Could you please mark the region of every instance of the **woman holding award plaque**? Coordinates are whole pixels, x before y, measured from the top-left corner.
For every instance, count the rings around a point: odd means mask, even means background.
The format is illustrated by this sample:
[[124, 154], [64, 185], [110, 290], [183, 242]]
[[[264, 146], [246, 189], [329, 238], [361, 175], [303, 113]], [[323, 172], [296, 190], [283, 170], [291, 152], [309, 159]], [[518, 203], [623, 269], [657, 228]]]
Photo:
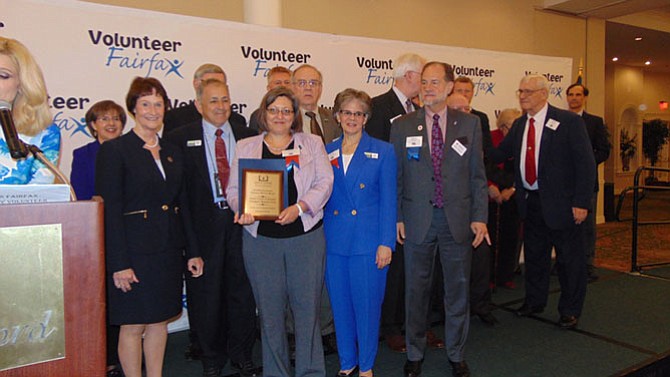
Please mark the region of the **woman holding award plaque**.
[[[244, 261], [260, 314], [264, 375], [275, 376], [290, 376], [290, 370], [288, 341], [285, 326], [287, 310], [291, 310], [295, 319], [296, 357], [295, 376], [326, 375], [318, 317], [324, 276], [325, 242], [322, 224], [323, 209], [332, 191], [333, 176], [322, 141], [318, 136], [302, 133], [302, 117], [296, 116], [298, 101], [290, 89], [279, 87], [268, 92], [263, 98], [260, 108], [264, 110], [259, 119], [260, 135], [238, 141], [231, 169], [231, 178], [227, 187], [228, 202], [235, 214], [235, 221], [244, 225], [243, 248]], [[258, 167], [264, 163], [281, 161], [288, 184], [275, 186], [281, 198], [281, 186], [287, 187], [288, 206], [280, 210], [273, 220], [257, 220], [251, 210], [241, 208], [240, 194], [253, 195], [252, 188], [239, 186], [240, 159], [254, 159]]]

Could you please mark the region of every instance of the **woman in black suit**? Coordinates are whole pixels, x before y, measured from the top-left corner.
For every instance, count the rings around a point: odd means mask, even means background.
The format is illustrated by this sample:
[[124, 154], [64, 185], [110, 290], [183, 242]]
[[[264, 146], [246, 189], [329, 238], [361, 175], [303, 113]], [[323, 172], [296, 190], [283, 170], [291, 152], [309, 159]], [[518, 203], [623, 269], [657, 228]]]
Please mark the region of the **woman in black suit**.
[[135, 127], [129, 133], [101, 145], [96, 164], [96, 190], [105, 200], [106, 257], [108, 276], [108, 295], [110, 323], [121, 326], [118, 351], [123, 370], [127, 377], [141, 377], [142, 350], [146, 364], [147, 377], [161, 377], [167, 334], [167, 321], [181, 313], [182, 271], [182, 249], [189, 251], [188, 268], [194, 276], [201, 276], [204, 263], [199, 256], [190, 225], [183, 186], [183, 160], [179, 149], [159, 139], [158, 132], [162, 127], [165, 107], [169, 105], [167, 94], [158, 79], [137, 77], [132, 83], [126, 98], [127, 109], [135, 120]]

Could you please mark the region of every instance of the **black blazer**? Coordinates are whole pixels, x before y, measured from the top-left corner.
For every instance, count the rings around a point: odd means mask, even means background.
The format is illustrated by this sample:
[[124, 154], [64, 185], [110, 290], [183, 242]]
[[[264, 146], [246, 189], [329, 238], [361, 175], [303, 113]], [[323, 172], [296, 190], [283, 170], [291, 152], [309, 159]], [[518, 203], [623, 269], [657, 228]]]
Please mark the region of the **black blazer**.
[[[594, 154], [596, 165], [597, 165], [605, 161], [609, 158], [611, 148], [611, 144], [609, 138], [609, 132], [605, 126], [602, 118], [588, 113], [584, 111], [582, 114], [582, 119], [584, 120]], [[599, 189], [597, 167], [596, 169], [596, 181], [594, 191], [596, 193]]]
[[399, 115], [405, 115], [405, 108], [398, 98], [393, 89], [391, 89], [385, 93], [375, 97], [372, 100], [372, 114], [365, 127], [366, 132], [371, 136], [387, 142], [390, 140], [391, 119]]
[[[538, 190], [541, 202], [544, 220], [551, 229], [563, 229], [574, 225], [572, 207], [590, 209], [595, 179], [595, 162], [587, 132], [581, 117], [574, 113], [556, 108], [549, 104], [541, 141], [538, 169]], [[500, 163], [513, 156], [515, 163], [515, 186], [517, 190], [517, 202], [522, 219], [526, 216], [526, 199], [528, 194], [523, 185], [520, 167], [522, 141], [528, 115], [524, 115], [515, 121], [510, 132], [497, 148], [491, 150], [490, 156], [493, 161]], [[545, 125], [551, 119], [560, 123], [554, 131]]]
[[[164, 119], [163, 136], [182, 126], [193, 122], [202, 120], [202, 115], [198, 112], [194, 100], [187, 105], [175, 108], [173, 108], [165, 114]], [[246, 126], [246, 119], [241, 115], [235, 112], [231, 112], [230, 119], [231, 122], [241, 123], [242, 125]]]
[[98, 153], [96, 165], [96, 190], [105, 201], [105, 235], [107, 268], [110, 273], [123, 270], [132, 267], [129, 256], [133, 254], [153, 254], [172, 251], [186, 248], [188, 258], [200, 256], [189, 220], [189, 212], [183, 189], [184, 161], [180, 150], [171, 144], [161, 140], [160, 159], [166, 175], [164, 180], [156, 164], [150, 151], [143, 148], [144, 142], [132, 131], [120, 137], [102, 144]]
[[[211, 221], [220, 209], [214, 205], [213, 193], [211, 186], [211, 179], [206, 160], [205, 142], [203, 135], [202, 121], [195, 121], [166, 134], [165, 139], [177, 146], [184, 155], [185, 176], [186, 182], [185, 186], [194, 230], [202, 255], [206, 256], [215, 245], [212, 244], [213, 234], [220, 233], [223, 229], [213, 229], [215, 222]], [[240, 123], [231, 118], [229, 121], [236, 141], [256, 135], [255, 131], [247, 128], [244, 123]], [[199, 146], [198, 144], [188, 141], [200, 140]]]

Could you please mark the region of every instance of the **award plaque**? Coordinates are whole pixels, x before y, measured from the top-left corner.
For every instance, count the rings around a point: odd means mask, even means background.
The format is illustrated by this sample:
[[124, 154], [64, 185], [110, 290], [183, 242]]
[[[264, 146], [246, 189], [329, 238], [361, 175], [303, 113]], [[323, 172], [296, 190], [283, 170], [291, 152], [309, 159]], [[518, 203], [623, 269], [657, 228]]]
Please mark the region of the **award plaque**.
[[276, 220], [283, 209], [286, 208], [288, 199], [287, 196], [287, 176], [285, 168], [285, 163], [283, 159], [239, 159], [240, 203], [240, 212], [252, 214], [256, 220]]

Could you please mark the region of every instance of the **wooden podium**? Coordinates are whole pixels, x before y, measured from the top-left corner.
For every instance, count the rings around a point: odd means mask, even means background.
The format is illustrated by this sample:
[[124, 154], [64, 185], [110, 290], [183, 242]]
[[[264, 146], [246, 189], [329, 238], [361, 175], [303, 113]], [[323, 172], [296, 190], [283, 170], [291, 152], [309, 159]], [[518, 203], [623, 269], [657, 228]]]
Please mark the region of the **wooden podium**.
[[104, 230], [103, 223], [103, 206], [102, 202], [86, 201], [76, 202], [36, 204], [0, 205], [0, 227], [10, 227], [51, 224], [61, 224], [62, 229], [63, 271], [63, 288], [65, 331], [65, 358], [1, 371], [0, 377], [57, 377], [77, 377], [104, 376], [106, 367], [105, 310]]

